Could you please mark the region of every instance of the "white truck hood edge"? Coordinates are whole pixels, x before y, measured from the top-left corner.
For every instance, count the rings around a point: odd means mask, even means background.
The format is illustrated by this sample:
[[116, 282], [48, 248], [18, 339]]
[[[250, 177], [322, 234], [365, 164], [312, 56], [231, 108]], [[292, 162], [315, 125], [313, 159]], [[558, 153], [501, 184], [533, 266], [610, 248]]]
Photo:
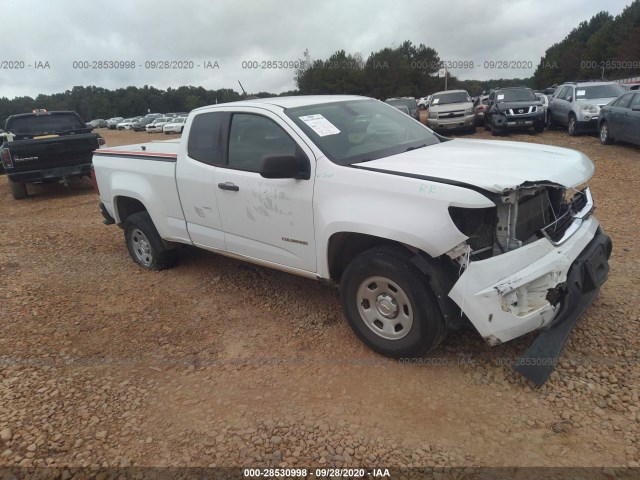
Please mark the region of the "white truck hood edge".
[[499, 193], [516, 188], [525, 183], [555, 183], [569, 188], [578, 186], [590, 179], [594, 172], [594, 165], [588, 157], [579, 151], [539, 144], [505, 141], [455, 139], [438, 144], [375, 160], [354, 164], [355, 166], [401, 174], [422, 176], [473, 185], [487, 191]]

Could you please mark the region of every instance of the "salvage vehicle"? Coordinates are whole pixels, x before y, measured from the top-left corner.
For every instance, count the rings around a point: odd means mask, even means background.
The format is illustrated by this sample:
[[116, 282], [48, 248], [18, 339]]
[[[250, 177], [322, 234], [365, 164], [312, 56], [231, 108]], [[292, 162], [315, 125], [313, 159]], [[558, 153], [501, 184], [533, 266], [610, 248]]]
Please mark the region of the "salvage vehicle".
[[433, 130], [440, 132], [446, 130], [465, 130], [471, 133], [475, 133], [476, 129], [476, 117], [474, 107], [468, 92], [464, 90], [450, 90], [435, 93], [432, 95], [428, 110], [427, 126]]
[[626, 92], [619, 84], [608, 81], [585, 81], [583, 82], [568, 82], [560, 86], [554, 94], [550, 102], [547, 113], [547, 119], [548, 127], [566, 126], [568, 134], [574, 136], [584, 133], [597, 131], [598, 121], [600, 110], [603, 106], [611, 102]]
[[179, 245], [189, 245], [339, 286], [344, 312], [353, 331], [365, 344], [381, 354], [404, 359], [420, 356], [440, 345], [448, 331], [471, 324], [490, 345], [497, 345], [536, 330], [543, 330], [515, 368], [538, 385], [544, 382], [552, 370], [571, 330], [607, 278], [611, 242], [593, 215], [594, 202], [586, 183], [594, 173], [594, 164], [581, 152], [546, 145], [444, 138], [392, 107], [377, 100], [355, 96], [298, 96], [249, 100], [198, 108], [189, 114], [182, 139], [102, 149], [94, 153], [94, 176], [105, 224], [117, 224], [123, 228], [125, 242], [132, 260], [146, 270], [161, 270], [175, 265]]
[[514, 129], [526, 129], [533, 128], [534, 133], [540, 133], [544, 131], [545, 125], [545, 108], [531, 89], [524, 87], [510, 87], [495, 90], [490, 93], [485, 114], [485, 129], [490, 130], [492, 135], [498, 135]]
[[77, 113], [72, 111], [55, 111], [49, 112], [40, 109], [30, 113], [14, 115], [6, 119], [5, 132], [1, 135], [0, 158], [2, 166], [0, 173], [6, 173], [10, 191], [15, 199], [23, 199], [28, 196], [27, 183], [64, 182], [73, 177], [89, 176], [93, 151], [106, 143], [99, 134], [91, 133], [91, 130]]
[[599, 136], [602, 144], [607, 145], [611, 144], [616, 140], [640, 145], [640, 91], [633, 90], [601, 108], [598, 123]]
[[418, 105], [414, 97], [396, 97], [392, 98], [389, 98], [385, 100], [386, 103], [393, 106], [397, 108], [401, 111], [404, 111], [404, 107], [408, 111], [408, 115], [417, 120], [420, 121], [420, 115]]

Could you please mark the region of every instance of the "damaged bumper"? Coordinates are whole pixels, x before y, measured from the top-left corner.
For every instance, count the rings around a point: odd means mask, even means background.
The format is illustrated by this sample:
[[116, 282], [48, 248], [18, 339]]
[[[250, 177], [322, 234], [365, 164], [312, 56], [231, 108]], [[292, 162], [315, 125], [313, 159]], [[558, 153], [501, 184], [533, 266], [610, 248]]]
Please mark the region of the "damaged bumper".
[[607, 260], [611, 252], [611, 241], [600, 229], [596, 219], [592, 216], [582, 220], [579, 227], [560, 246], [545, 238], [507, 253], [481, 261], [471, 262], [449, 294], [489, 344], [496, 345], [535, 330], [545, 329], [517, 365], [515, 369], [538, 384], [543, 383], [555, 366], [555, 362], [563, 347], [569, 332], [579, 317], [596, 296], [600, 285], [606, 281], [609, 268]]

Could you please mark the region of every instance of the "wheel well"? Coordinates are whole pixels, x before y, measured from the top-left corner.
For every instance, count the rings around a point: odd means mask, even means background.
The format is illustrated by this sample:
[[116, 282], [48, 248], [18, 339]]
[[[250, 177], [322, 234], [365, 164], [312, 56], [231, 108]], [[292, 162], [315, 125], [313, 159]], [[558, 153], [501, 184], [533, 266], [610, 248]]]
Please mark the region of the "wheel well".
[[350, 262], [359, 254], [375, 246], [388, 245], [399, 245], [405, 248], [409, 248], [402, 243], [387, 239], [371, 235], [348, 232], [341, 232], [334, 234], [330, 237], [327, 250], [329, 271], [331, 279], [335, 281], [339, 281], [344, 271]]
[[129, 216], [135, 213], [146, 211], [145, 206], [139, 201], [130, 197], [117, 197], [115, 201], [115, 209], [121, 225], [125, 223], [125, 222]]

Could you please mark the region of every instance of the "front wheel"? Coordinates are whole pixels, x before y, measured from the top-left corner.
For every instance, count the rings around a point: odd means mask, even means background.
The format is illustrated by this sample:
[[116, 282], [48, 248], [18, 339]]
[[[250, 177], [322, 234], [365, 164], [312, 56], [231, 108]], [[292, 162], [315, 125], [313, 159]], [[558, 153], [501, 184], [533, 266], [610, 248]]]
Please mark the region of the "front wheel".
[[176, 254], [175, 250], [168, 250], [154, 225], [150, 216], [147, 212], [139, 212], [129, 216], [125, 222], [124, 227], [125, 241], [130, 255], [134, 261], [144, 268], [150, 270], [161, 270], [170, 268], [176, 264]]
[[361, 341], [378, 353], [397, 358], [420, 356], [435, 348], [445, 336], [444, 320], [434, 295], [428, 285], [428, 279], [410, 262], [411, 252], [398, 247], [375, 247], [356, 257], [349, 265], [343, 275], [340, 288], [343, 308], [351, 328]]
[[18, 200], [26, 198], [28, 195], [26, 184], [22, 182], [14, 182], [11, 178], [7, 177], [9, 189], [14, 199]]
[[576, 116], [572, 115], [569, 117], [568, 124], [568, 134], [571, 136], [577, 136], [579, 132], [578, 131], [577, 121]]
[[600, 140], [603, 145], [608, 145], [613, 144], [614, 140], [610, 135], [610, 133], [608, 127], [608, 123], [605, 121], [603, 121], [600, 126], [599, 133]]

